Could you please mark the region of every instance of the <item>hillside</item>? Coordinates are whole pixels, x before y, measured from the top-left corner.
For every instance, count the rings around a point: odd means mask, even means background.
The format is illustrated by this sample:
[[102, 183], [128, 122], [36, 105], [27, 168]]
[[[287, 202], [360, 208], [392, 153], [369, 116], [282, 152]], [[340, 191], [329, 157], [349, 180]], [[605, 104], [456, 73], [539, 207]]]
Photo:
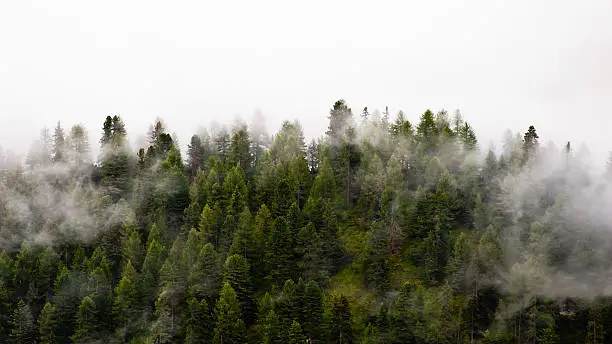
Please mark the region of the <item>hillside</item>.
[[612, 169], [599, 176], [584, 151], [542, 145], [535, 128], [527, 123], [522, 134], [505, 136], [500, 152], [483, 150], [472, 127], [457, 113], [427, 111], [411, 120], [405, 115], [363, 111], [355, 114], [341, 99], [330, 109], [328, 130], [317, 139], [307, 143], [298, 122], [287, 121], [272, 137], [243, 125], [192, 136], [186, 152], [181, 152], [161, 121], [152, 124], [147, 145], [134, 153], [127, 143], [128, 131], [119, 115], [101, 120], [100, 158], [92, 161], [87, 134], [80, 125], [43, 132], [23, 163], [2, 162], [0, 194], [0, 342], [5, 343], [555, 343], [612, 343], [611, 242]]

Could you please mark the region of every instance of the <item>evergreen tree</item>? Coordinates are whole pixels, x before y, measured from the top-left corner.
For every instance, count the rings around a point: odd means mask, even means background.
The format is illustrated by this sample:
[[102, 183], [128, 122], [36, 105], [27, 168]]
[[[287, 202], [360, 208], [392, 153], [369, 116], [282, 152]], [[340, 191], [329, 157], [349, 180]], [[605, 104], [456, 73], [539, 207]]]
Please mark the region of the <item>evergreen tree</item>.
[[464, 146], [467, 150], [472, 150], [476, 147], [477, 143], [477, 139], [475, 134], [471, 126], [466, 122], [465, 121], [462, 127], [461, 125], [461, 127], [458, 134]]
[[336, 101], [331, 110], [330, 110], [328, 131], [326, 133], [330, 139], [330, 143], [332, 147], [337, 147], [347, 139], [346, 134], [347, 129], [352, 125], [353, 115], [351, 109], [347, 105], [343, 99]]
[[289, 330], [287, 338], [284, 342], [290, 344], [301, 344], [306, 342], [306, 339], [302, 332], [302, 329], [300, 325], [297, 321], [293, 321]]
[[538, 146], [538, 141], [539, 137], [534, 126], [530, 126], [525, 134], [524, 134], [522, 147], [523, 151], [523, 163], [531, 157]]
[[331, 322], [330, 343], [355, 343], [355, 338], [352, 327], [352, 318], [349, 307], [348, 299], [344, 296], [334, 296], [331, 301], [330, 309], [331, 317]]
[[239, 303], [235, 292], [229, 282], [225, 282], [221, 290], [220, 297], [215, 306], [215, 312], [217, 319], [214, 331], [213, 343], [218, 344], [226, 343], [241, 344], [246, 342], [246, 330], [244, 322], [241, 315]]
[[[152, 238], [148, 246], [147, 252], [143, 263], [141, 283], [141, 288], [143, 300], [146, 305], [152, 306], [153, 303], [156, 297], [159, 283], [159, 272], [165, 260], [165, 251], [162, 245], [158, 243], [157, 239]], [[154, 233], [152, 229], [151, 233]]]
[[432, 152], [432, 150], [437, 148], [437, 142], [440, 131], [439, 127], [436, 125], [433, 112], [426, 110], [421, 117], [419, 123], [417, 127], [417, 137], [419, 142], [423, 145], [426, 152]]
[[36, 343], [36, 329], [32, 313], [29, 305], [28, 305], [21, 299], [17, 302], [17, 306], [13, 313], [11, 320], [12, 329], [11, 334], [12, 342], [18, 344], [25, 344]]
[[57, 309], [52, 303], [46, 302], [39, 316], [38, 325], [39, 323], [39, 336], [41, 344], [54, 344], [58, 343], [56, 335], [57, 319]]
[[84, 165], [86, 163], [90, 162], [89, 154], [91, 150], [89, 143], [87, 130], [81, 125], [74, 125], [71, 129], [68, 137], [67, 142], [74, 163], [78, 166]]
[[190, 294], [207, 299], [210, 305], [217, 299], [219, 291], [221, 287], [221, 278], [222, 272], [220, 264], [220, 259], [212, 244], [208, 243], [200, 250], [196, 262], [191, 270], [188, 278], [190, 287]]
[[123, 237], [122, 244], [122, 255], [124, 263], [130, 262], [136, 269], [140, 268], [142, 263], [144, 259], [144, 255], [142, 242], [140, 234], [137, 228], [132, 227], [128, 227]]
[[281, 332], [280, 325], [278, 317], [274, 311], [275, 310], [270, 310], [265, 317], [264, 322], [263, 337], [263, 341], [261, 341], [265, 344], [279, 344], [283, 343], [281, 336]]
[[130, 336], [135, 329], [134, 326], [138, 326], [134, 324], [136, 319], [139, 301], [135, 282], [138, 278], [137, 274], [130, 261], [128, 261], [124, 269], [122, 278], [116, 288], [115, 291], [116, 296], [113, 305], [113, 312], [116, 323], [122, 330], [122, 336], [124, 340]]
[[76, 324], [74, 334], [71, 338], [74, 343], [87, 343], [96, 339], [97, 325], [97, 311], [95, 307], [95, 304], [90, 297], [86, 296], [79, 305], [76, 317]]
[[186, 344], [204, 343], [208, 343], [212, 337], [212, 329], [214, 325], [209, 309], [209, 306], [205, 299], [198, 302], [196, 298], [190, 298], [187, 302], [187, 315], [185, 319], [184, 331], [185, 341]]
[[192, 179], [195, 177], [199, 170], [203, 169], [204, 165], [204, 148], [201, 141], [200, 137], [197, 135], [193, 135], [187, 148], [187, 170], [188, 176]]
[[227, 162], [229, 166], [239, 166], [244, 171], [250, 174], [252, 163], [252, 159], [253, 157], [250, 151], [250, 138], [246, 127], [242, 126], [235, 129], [232, 134], [229, 145], [228, 160]]
[[225, 264], [225, 276], [224, 280], [229, 283], [232, 288], [235, 292], [240, 303], [241, 313], [247, 325], [249, 325], [254, 321], [255, 313], [255, 304], [253, 298], [251, 287], [250, 272], [250, 266], [246, 259], [242, 256], [235, 254], [227, 258]]
[[53, 157], [52, 159], [54, 163], [65, 162], [65, 154], [66, 148], [64, 131], [59, 122], [58, 122], [56, 127], [54, 131], [53, 140]]
[[293, 249], [292, 251], [293, 242], [291, 237], [291, 233], [288, 227], [287, 221], [282, 217], [278, 217], [274, 222], [272, 229], [266, 239], [265, 248], [266, 246], [265, 256], [265, 260], [267, 264], [268, 278], [272, 283], [279, 285], [283, 283], [292, 276]]
[[121, 197], [126, 195], [129, 188], [130, 176], [129, 156], [126, 150], [126, 130], [122, 119], [116, 115], [111, 118], [109, 115], [103, 125], [103, 136], [101, 140], [101, 146], [102, 155], [100, 172], [102, 184], [107, 190], [108, 194], [116, 201]]
[[[10, 293], [11, 291], [4, 280], [5, 279], [0, 279], [0, 339], [5, 342], [9, 342], [9, 336], [11, 332], [11, 320], [12, 312], [11, 314]], [[2, 260], [1, 256], [0, 260]]]

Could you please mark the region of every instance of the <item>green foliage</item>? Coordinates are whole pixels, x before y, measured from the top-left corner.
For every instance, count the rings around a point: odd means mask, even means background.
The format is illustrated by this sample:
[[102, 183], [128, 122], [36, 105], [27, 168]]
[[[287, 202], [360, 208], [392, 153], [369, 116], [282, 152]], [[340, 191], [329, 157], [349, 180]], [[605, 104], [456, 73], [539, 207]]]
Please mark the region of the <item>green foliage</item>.
[[293, 257], [292, 252], [293, 242], [291, 232], [288, 226], [286, 219], [282, 217], [278, 217], [274, 222], [271, 230], [268, 234], [265, 243], [265, 261], [267, 266], [266, 270], [268, 273], [267, 279], [279, 286], [292, 276], [292, 267]]
[[236, 293], [240, 306], [241, 313], [247, 324], [251, 324], [254, 320], [255, 312], [255, 304], [253, 299], [250, 275], [250, 266], [246, 259], [242, 256], [235, 254], [227, 258], [225, 263], [224, 272], [225, 277], [224, 282], [228, 283]]
[[330, 304], [330, 343], [353, 343], [356, 341], [352, 327], [352, 318], [348, 300], [345, 296], [339, 295], [333, 295]]
[[39, 336], [41, 344], [54, 344], [58, 343], [56, 334], [57, 320], [57, 308], [51, 303], [47, 302], [44, 306], [39, 316], [38, 325], [39, 323]]
[[185, 344], [206, 343], [210, 342], [210, 338], [212, 337], [212, 329], [214, 325], [209, 306], [205, 299], [202, 299], [199, 303], [197, 299], [192, 297], [187, 302], [187, 316], [185, 317], [184, 330]]
[[11, 332], [11, 339], [13, 343], [20, 344], [25, 344], [36, 343], [36, 330], [32, 313], [30, 306], [26, 304], [21, 298], [17, 304], [17, 306], [12, 315], [11, 320], [12, 329]]
[[74, 343], [87, 343], [97, 339], [97, 331], [98, 327], [97, 312], [94, 302], [89, 296], [84, 297], [79, 306], [76, 316], [76, 322], [74, 335], [71, 338]]
[[[474, 129], [457, 110], [452, 119], [445, 110], [424, 112], [416, 119], [400, 111], [393, 122], [389, 113], [364, 108], [359, 125], [346, 101], [338, 100], [330, 109], [328, 131], [308, 144], [299, 121], [284, 121], [271, 141], [261, 127], [240, 125], [192, 135], [183, 158], [175, 137], [157, 120], [151, 127], [146, 144], [134, 154], [129, 146], [125, 125], [119, 116], [107, 116], [102, 127], [100, 158], [93, 164], [85, 130], [77, 124], [66, 134], [59, 123], [52, 134], [46, 129], [25, 160], [27, 166], [0, 171], [0, 310], [0, 343], [313, 343], [610, 343], [611, 298], [601, 297], [594, 300], [569, 297], [574, 292], [591, 297], [603, 289], [611, 257], [609, 227], [597, 202], [584, 202], [592, 190], [605, 197], [611, 168], [601, 180], [568, 144], [562, 152], [539, 149], [539, 137], [532, 125], [524, 135], [506, 134], [501, 156], [493, 150], [480, 153]], [[576, 216], [575, 194], [589, 209]], [[550, 290], [554, 300], [543, 297]]]
[[235, 292], [228, 281], [226, 282], [221, 289], [220, 297], [215, 306], [215, 312], [217, 319], [214, 331], [213, 343], [217, 344], [226, 343], [230, 343], [241, 344], [246, 342], [246, 328], [241, 314], [238, 300]]
[[221, 280], [222, 272], [220, 259], [212, 244], [208, 243], [203, 246], [199, 253], [195, 263], [190, 271], [188, 279], [190, 287], [190, 293], [206, 299], [210, 303], [214, 302], [218, 296], [218, 292], [221, 286]]

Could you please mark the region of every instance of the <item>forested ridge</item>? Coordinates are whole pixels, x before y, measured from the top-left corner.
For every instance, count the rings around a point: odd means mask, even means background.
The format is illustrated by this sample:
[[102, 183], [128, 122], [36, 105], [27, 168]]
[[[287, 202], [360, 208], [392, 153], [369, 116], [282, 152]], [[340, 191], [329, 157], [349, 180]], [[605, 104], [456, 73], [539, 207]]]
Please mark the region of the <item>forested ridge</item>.
[[[586, 149], [575, 151], [569, 142], [561, 147], [541, 144], [536, 128], [527, 123], [522, 134], [506, 133], [501, 148], [484, 152], [473, 129], [458, 113], [427, 111], [416, 117], [364, 109], [355, 114], [342, 99], [331, 106], [327, 132], [307, 142], [298, 121], [286, 121], [272, 137], [260, 128], [241, 124], [193, 135], [184, 153], [161, 120], [152, 124], [145, 147], [129, 147], [128, 130], [119, 115], [102, 118], [99, 143], [88, 143], [88, 134], [81, 125], [44, 130], [23, 162], [0, 160], [0, 343], [343, 343], [612, 343], [612, 263], [612, 184], [612, 168], [596, 173]], [[91, 159], [92, 144], [100, 145], [100, 158]]]

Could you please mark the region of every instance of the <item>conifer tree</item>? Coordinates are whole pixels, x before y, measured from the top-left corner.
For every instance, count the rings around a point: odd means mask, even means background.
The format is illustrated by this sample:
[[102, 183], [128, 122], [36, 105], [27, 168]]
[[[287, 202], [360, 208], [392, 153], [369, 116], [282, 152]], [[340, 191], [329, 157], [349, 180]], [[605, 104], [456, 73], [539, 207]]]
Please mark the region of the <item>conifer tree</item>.
[[433, 112], [426, 110], [421, 117], [419, 123], [417, 127], [417, 137], [420, 144], [424, 145], [425, 152], [432, 152], [433, 149], [437, 148], [437, 144], [438, 136], [440, 132], [439, 127], [436, 125]]
[[137, 274], [130, 261], [128, 261], [124, 269], [122, 278], [116, 288], [115, 291], [116, 296], [113, 305], [113, 312], [115, 320], [119, 327], [124, 329], [125, 333], [124, 340], [134, 331], [134, 323], [137, 312], [139, 301], [137, 289], [135, 282], [138, 278]]
[[242, 344], [246, 342], [246, 330], [240, 309], [239, 303], [235, 292], [229, 282], [225, 282], [221, 290], [220, 297], [215, 306], [215, 312], [217, 319], [214, 331], [213, 343], [216, 344], [228, 343], [237, 344]]
[[97, 339], [97, 311], [94, 302], [89, 296], [84, 297], [79, 306], [76, 317], [76, 322], [74, 334], [71, 338], [74, 343], [87, 343]]
[[54, 344], [58, 343], [56, 335], [57, 319], [57, 309], [54, 305], [49, 302], [46, 302], [39, 316], [38, 325], [39, 323], [39, 336], [41, 344]]
[[188, 176], [192, 179], [195, 177], [199, 170], [203, 169], [204, 165], [204, 148], [201, 141], [200, 137], [197, 135], [193, 135], [187, 148], [187, 170]]
[[11, 318], [11, 323], [12, 327], [11, 336], [12, 342], [18, 344], [31, 344], [36, 343], [36, 330], [33, 317], [30, 306], [25, 303], [21, 298], [18, 302]]
[[187, 302], [187, 316], [185, 317], [184, 334], [186, 344], [209, 343], [213, 333], [212, 331], [214, 324], [210, 313], [209, 306], [205, 299], [198, 302], [197, 299], [192, 297]]
[[330, 311], [331, 315], [331, 323], [330, 342], [335, 343], [355, 343], [355, 338], [352, 327], [352, 317], [350, 311], [348, 300], [345, 296], [336, 296], [331, 299]]
[[243, 256], [235, 254], [226, 259], [224, 270], [224, 282], [228, 282], [235, 292], [241, 307], [241, 312], [247, 325], [249, 325], [254, 321], [255, 313], [255, 304], [253, 299], [250, 275], [250, 266], [246, 259]]
[[263, 343], [268, 344], [279, 344], [283, 343], [281, 336], [281, 332], [280, 325], [278, 317], [274, 311], [275, 310], [270, 310], [265, 317], [264, 321], [263, 336]]
[[54, 131], [53, 140], [53, 157], [52, 159], [54, 163], [65, 162], [65, 154], [66, 148], [64, 131], [59, 122], [58, 122], [56, 127]]
[[281, 285], [292, 276], [293, 249], [292, 251], [293, 242], [287, 222], [283, 217], [279, 217], [275, 220], [271, 231], [266, 238], [266, 243], [265, 260], [267, 263], [268, 279], [277, 285]]
[[190, 289], [190, 294], [196, 296], [203, 298], [210, 304], [212, 304], [217, 300], [219, 291], [221, 287], [221, 282], [222, 271], [219, 256], [211, 243], [208, 243], [203, 246], [198, 255], [196, 262], [191, 270], [188, 278]]
[[165, 251], [162, 245], [158, 243], [157, 239], [152, 238], [148, 246], [147, 252], [143, 264], [142, 271], [141, 288], [143, 300], [146, 305], [152, 306], [153, 303], [156, 297], [159, 283], [159, 272], [165, 260]]

